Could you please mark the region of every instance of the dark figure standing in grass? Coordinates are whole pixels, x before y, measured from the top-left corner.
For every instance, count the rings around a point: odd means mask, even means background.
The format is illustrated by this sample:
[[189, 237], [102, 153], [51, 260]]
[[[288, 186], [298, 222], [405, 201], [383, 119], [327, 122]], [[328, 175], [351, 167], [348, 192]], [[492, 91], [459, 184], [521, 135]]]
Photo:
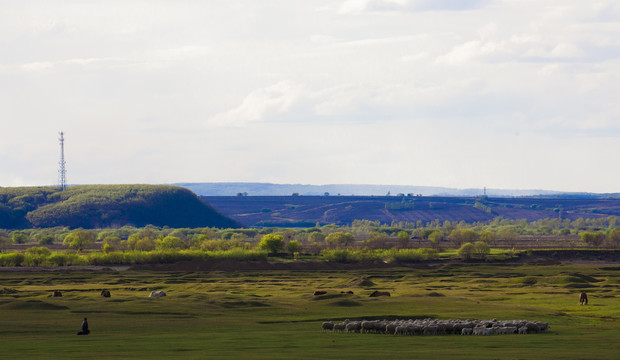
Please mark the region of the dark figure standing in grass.
[[87, 318], [84, 318], [82, 325], [82, 331], [78, 332], [77, 335], [88, 335], [90, 332], [88, 328], [88, 325]]
[[588, 304], [588, 300], [587, 295], [585, 292], [581, 292], [580, 296], [579, 297], [579, 301], [580, 305], [586, 305]]

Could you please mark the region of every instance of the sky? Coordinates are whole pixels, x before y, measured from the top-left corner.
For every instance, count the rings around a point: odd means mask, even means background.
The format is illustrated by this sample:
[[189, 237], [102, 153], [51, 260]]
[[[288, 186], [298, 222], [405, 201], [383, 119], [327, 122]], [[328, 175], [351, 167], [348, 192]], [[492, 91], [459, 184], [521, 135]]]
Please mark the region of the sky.
[[0, 186], [58, 185], [59, 132], [64, 131], [67, 180], [70, 184], [101, 184], [203, 182], [262, 182], [303, 184], [374, 184], [602, 192], [620, 192], [620, 3], [615, 0], [310, 0], [224, 0], [220, 1], [144, 0], [18, 1], [0, 0]]

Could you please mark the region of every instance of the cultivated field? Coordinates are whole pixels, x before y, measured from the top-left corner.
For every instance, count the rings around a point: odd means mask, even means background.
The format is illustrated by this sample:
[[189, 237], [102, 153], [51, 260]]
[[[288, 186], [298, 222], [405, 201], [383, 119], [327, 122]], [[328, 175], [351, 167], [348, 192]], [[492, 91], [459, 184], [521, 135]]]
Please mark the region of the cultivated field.
[[[615, 359], [620, 351], [620, 265], [450, 264], [374, 270], [322, 271], [157, 272], [153, 271], [0, 271], [0, 359], [82, 359], [86, 358], [147, 359], [179, 358], [190, 359], [219, 358], [384, 359], [405, 358], [484, 359], [508, 358], [513, 359], [557, 358], [568, 359]], [[522, 319], [548, 322], [552, 327], [546, 334], [475, 336], [407, 336], [321, 332], [321, 323], [325, 320], [340, 321], [346, 319], [432, 318], [437, 319]], [[83, 316], [89, 318], [91, 335], [77, 336]], [[577, 305], [580, 290], [588, 291], [590, 305]], [[391, 297], [368, 298], [373, 290], [389, 290]], [[148, 298], [150, 290], [165, 290], [168, 296], [161, 298]], [[100, 297], [101, 289], [111, 290], [111, 298]], [[61, 290], [63, 297], [49, 297], [54, 290]], [[313, 296], [314, 290], [326, 290], [327, 295]], [[342, 294], [350, 289], [354, 294]]]

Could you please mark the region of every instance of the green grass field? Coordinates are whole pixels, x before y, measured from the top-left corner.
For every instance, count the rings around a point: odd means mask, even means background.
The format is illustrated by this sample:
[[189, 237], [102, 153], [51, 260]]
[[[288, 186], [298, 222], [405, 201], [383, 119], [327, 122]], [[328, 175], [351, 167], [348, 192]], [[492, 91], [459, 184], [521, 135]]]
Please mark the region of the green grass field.
[[[195, 359], [214, 358], [265, 359], [292, 358], [303, 359], [394, 358], [495, 359], [531, 359], [551, 356], [555, 359], [617, 359], [620, 352], [620, 266], [592, 265], [446, 265], [432, 269], [397, 268], [385, 270], [334, 271], [186, 272], [111, 271], [107, 272], [0, 272], [0, 359], [101, 359], [172, 358]], [[551, 324], [550, 332], [544, 334], [483, 336], [403, 336], [368, 334], [337, 334], [320, 331], [323, 320], [403, 318], [448, 319], [519, 319], [545, 321]], [[89, 336], [77, 336], [83, 317], [88, 317], [91, 331]], [[590, 305], [578, 306], [578, 294], [582, 289], [588, 292]], [[373, 290], [388, 290], [392, 297], [368, 298]], [[151, 290], [165, 290], [169, 296], [161, 298], [147, 298]], [[100, 297], [101, 288], [111, 290], [111, 298]], [[63, 298], [49, 297], [53, 290], [62, 290]], [[328, 295], [312, 296], [316, 289], [326, 290]], [[353, 295], [339, 293], [352, 289]]]

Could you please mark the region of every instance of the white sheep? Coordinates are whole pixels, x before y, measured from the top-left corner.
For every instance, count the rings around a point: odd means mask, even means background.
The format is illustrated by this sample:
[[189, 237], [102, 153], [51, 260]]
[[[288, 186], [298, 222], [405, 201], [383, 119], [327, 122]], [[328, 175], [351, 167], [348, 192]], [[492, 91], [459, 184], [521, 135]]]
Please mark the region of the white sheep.
[[341, 323], [337, 323], [339, 324], [334, 324], [333, 329], [334, 332], [344, 332], [346, 325], [347, 324]]
[[332, 321], [322, 322], [322, 331], [331, 330], [335, 329], [334, 328], [334, 323]]

